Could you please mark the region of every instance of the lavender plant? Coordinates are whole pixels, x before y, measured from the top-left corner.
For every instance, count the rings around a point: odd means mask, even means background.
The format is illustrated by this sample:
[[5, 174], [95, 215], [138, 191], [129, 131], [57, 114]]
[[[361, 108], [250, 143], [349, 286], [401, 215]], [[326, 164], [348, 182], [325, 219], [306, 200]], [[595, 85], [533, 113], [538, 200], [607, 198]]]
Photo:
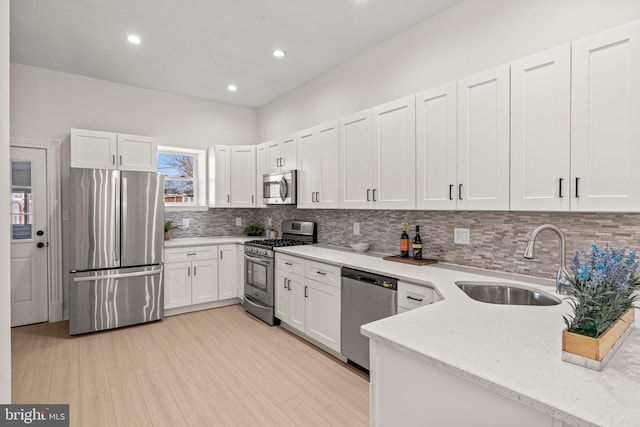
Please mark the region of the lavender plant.
[[604, 249], [600, 249], [597, 245], [591, 244], [589, 253], [583, 250], [576, 253], [571, 262], [570, 268], [574, 275], [568, 294], [575, 298], [569, 300], [575, 315], [563, 317], [569, 331], [578, 334], [596, 338], [602, 334], [620, 317], [632, 306], [637, 297], [634, 292], [640, 285], [640, 281], [636, 274], [638, 266], [636, 259], [636, 251], [632, 250], [626, 255], [626, 246], [617, 250], [606, 245]]

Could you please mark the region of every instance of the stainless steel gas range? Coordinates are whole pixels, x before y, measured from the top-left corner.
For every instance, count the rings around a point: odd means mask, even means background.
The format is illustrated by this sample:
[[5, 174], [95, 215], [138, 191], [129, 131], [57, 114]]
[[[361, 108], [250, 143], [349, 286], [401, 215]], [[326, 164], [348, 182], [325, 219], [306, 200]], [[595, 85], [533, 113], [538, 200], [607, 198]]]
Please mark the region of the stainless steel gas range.
[[274, 278], [275, 256], [273, 248], [315, 243], [317, 242], [317, 228], [316, 223], [299, 221], [282, 221], [282, 239], [253, 240], [245, 242], [244, 253], [245, 276], [243, 305], [246, 311], [270, 325], [276, 324], [274, 313]]

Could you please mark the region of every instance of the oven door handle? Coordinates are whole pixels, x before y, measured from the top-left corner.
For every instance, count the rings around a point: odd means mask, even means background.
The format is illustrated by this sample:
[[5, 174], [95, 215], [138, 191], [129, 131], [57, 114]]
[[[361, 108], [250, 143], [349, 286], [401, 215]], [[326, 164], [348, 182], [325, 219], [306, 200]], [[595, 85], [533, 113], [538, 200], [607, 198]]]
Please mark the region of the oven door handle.
[[252, 256], [245, 254], [244, 257], [248, 260], [264, 266], [268, 266], [271, 262], [271, 260], [270, 259], [265, 261], [263, 259]]

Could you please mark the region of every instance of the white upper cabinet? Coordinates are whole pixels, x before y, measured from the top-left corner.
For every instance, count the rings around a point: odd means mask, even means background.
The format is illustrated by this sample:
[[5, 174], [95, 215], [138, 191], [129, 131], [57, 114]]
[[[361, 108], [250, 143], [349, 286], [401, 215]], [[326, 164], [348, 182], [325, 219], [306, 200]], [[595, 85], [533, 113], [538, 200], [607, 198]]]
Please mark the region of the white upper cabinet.
[[314, 127], [299, 133], [297, 137], [298, 157], [298, 208], [337, 208], [339, 204], [339, 125], [337, 121]]
[[571, 75], [571, 49], [569, 44], [524, 58], [511, 64], [511, 210], [524, 210], [567, 211], [570, 207], [570, 125], [571, 103], [570, 95]]
[[70, 167], [100, 169], [113, 169], [137, 171], [157, 171], [157, 138], [149, 137], [79, 129], [71, 129], [70, 136]]
[[256, 207], [261, 207], [263, 208], [267, 206], [264, 202], [263, 193], [263, 176], [267, 171], [267, 144], [263, 143], [256, 146], [256, 166], [255, 170], [256, 186]]
[[256, 201], [256, 179], [255, 175], [256, 165], [256, 146], [235, 146], [231, 148], [231, 168], [230, 172], [231, 192], [231, 207], [255, 207]]
[[255, 173], [256, 167], [255, 146], [236, 146], [216, 145], [209, 148], [209, 207], [254, 207], [256, 198], [255, 189], [256, 182]]
[[216, 145], [209, 148], [209, 159], [208, 163], [209, 167], [208, 173], [209, 177], [209, 207], [231, 207], [231, 193], [230, 178], [231, 174], [230, 170], [231, 166], [231, 147], [224, 145]]
[[296, 169], [297, 155], [297, 146], [296, 135], [294, 134], [286, 137], [281, 138], [265, 143], [266, 147], [266, 157], [267, 173], [292, 170]]
[[456, 208], [457, 193], [458, 189], [457, 182], [457, 91], [456, 81], [418, 93], [416, 97], [416, 164], [417, 208], [429, 210], [452, 210]]
[[372, 113], [370, 109], [349, 116], [340, 120], [340, 208], [365, 209], [371, 207], [373, 172], [374, 150], [372, 138]]
[[572, 44], [572, 94], [571, 139], [572, 210], [589, 211], [636, 211], [640, 209], [640, 170], [636, 163], [640, 156], [640, 24], [636, 22], [577, 41]]
[[373, 128], [373, 143], [374, 151], [372, 197], [375, 209], [416, 209], [415, 165], [416, 135], [415, 96], [411, 95], [373, 108], [372, 118]]
[[458, 209], [471, 210], [509, 210], [509, 65], [499, 67], [481, 72], [458, 81]]
[[411, 95], [347, 117], [340, 121], [340, 207], [355, 209], [415, 209], [415, 96]]

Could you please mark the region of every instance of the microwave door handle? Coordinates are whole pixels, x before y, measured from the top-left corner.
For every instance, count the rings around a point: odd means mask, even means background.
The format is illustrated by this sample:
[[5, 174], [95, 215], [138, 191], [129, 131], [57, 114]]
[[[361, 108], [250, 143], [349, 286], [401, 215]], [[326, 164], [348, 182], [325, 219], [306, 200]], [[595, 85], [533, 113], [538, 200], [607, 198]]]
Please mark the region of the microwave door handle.
[[280, 192], [280, 196], [283, 202], [285, 201], [287, 196], [289, 192], [288, 185], [287, 181], [285, 177], [282, 177], [280, 181], [280, 189], [279, 187]]

